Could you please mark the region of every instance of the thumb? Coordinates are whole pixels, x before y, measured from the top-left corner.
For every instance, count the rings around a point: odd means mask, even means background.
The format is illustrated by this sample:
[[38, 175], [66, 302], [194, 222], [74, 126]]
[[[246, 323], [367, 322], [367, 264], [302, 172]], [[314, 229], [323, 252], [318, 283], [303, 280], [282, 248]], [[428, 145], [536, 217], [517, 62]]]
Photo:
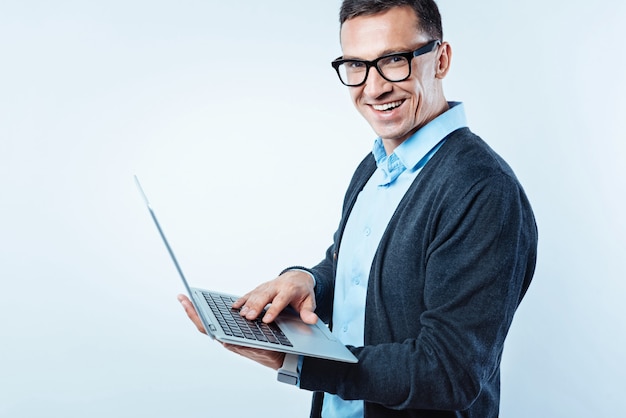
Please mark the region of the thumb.
[[314, 312], [315, 307], [313, 303], [309, 302], [305, 302], [301, 307], [300, 312], [300, 316], [304, 323], [310, 324], [312, 325], [318, 322], [318, 316]]

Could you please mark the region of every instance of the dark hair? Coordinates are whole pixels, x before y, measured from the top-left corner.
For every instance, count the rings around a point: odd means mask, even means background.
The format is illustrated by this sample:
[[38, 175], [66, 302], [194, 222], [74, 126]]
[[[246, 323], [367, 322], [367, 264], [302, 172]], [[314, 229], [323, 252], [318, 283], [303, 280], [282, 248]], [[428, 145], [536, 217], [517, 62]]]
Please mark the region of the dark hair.
[[340, 23], [342, 26], [344, 22], [355, 17], [363, 15], [371, 15], [383, 12], [396, 7], [407, 6], [411, 7], [415, 12], [418, 18], [419, 25], [419, 29], [434, 39], [443, 40], [443, 33], [440, 12], [434, 0], [343, 0], [340, 12]]

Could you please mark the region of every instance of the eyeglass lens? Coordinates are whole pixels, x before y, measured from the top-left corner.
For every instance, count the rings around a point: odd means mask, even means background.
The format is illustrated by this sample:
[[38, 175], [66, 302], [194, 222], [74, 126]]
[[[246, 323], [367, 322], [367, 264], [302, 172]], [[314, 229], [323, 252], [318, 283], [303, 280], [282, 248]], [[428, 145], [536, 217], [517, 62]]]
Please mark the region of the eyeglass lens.
[[[376, 64], [377, 69], [388, 81], [400, 81], [405, 79], [409, 76], [410, 70], [409, 60], [404, 57], [395, 55], [380, 59]], [[367, 64], [357, 61], [347, 61], [338, 67], [340, 77], [345, 84], [352, 85], [357, 85], [362, 83], [365, 79], [367, 75]]]

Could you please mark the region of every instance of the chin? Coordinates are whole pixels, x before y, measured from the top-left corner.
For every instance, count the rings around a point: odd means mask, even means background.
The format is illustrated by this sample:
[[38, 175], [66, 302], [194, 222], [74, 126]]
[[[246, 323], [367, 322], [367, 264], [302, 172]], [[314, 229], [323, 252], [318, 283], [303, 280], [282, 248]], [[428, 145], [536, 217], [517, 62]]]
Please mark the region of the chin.
[[396, 141], [400, 142], [410, 136], [410, 133], [408, 133], [404, 130], [389, 130], [382, 129], [378, 130], [375, 130], [376, 134], [380, 137], [386, 140]]

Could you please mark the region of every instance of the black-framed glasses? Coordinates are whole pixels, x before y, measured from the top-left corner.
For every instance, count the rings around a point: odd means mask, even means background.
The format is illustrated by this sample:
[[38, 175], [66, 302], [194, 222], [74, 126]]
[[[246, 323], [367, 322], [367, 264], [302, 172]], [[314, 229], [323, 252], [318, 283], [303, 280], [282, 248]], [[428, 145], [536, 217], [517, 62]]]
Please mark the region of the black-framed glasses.
[[390, 82], [398, 82], [403, 81], [409, 78], [411, 74], [411, 60], [415, 57], [431, 52], [441, 44], [440, 40], [433, 40], [416, 50], [409, 52], [395, 53], [382, 56], [374, 60], [370, 61], [355, 59], [344, 59], [340, 57], [331, 62], [332, 67], [336, 70], [341, 82], [348, 87], [356, 87], [364, 84], [368, 76], [370, 68], [374, 67], [384, 79]]

